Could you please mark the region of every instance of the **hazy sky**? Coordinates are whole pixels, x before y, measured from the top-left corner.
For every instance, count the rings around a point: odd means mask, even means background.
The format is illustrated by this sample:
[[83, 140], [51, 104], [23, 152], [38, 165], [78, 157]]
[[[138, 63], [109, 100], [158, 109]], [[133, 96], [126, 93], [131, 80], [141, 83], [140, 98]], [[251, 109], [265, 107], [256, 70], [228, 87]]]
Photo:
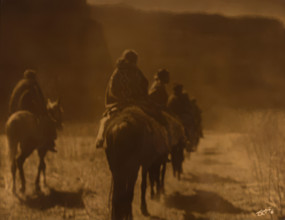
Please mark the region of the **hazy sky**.
[[94, 4], [105, 4], [124, 3], [132, 6], [137, 8], [149, 10], [158, 10], [158, 9], [171, 11], [182, 12], [197, 12], [218, 13], [230, 16], [249, 15], [254, 15], [272, 17], [279, 18], [285, 25], [285, 0], [88, 0], [89, 3]]

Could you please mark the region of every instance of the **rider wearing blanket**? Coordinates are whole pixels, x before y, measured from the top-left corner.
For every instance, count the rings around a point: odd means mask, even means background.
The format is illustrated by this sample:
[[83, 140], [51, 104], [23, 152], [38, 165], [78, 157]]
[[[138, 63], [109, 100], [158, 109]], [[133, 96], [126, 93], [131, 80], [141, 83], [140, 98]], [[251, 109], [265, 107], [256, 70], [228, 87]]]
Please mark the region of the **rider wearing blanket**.
[[[124, 109], [131, 107], [133, 107], [129, 109], [140, 109], [133, 112], [142, 112], [144, 113], [139, 115], [147, 115], [149, 119], [150, 117], [155, 123], [150, 122], [151, 131], [158, 126], [161, 130], [165, 130], [161, 133], [165, 133], [169, 123], [168, 119], [165, 115], [160, 109], [153, 105], [151, 98], [154, 91], [150, 90], [150, 97], [148, 94], [148, 81], [141, 71], [137, 66], [138, 55], [135, 51], [131, 50], [126, 50], [118, 61], [116, 68], [111, 77], [108, 84], [106, 94], [106, 111], [101, 121], [97, 137], [96, 144], [97, 148], [103, 147], [104, 141], [105, 132], [106, 128], [112, 119], [113, 118]], [[164, 135], [159, 135], [162, 136], [167, 137]]]
[[149, 97], [150, 99], [153, 103], [155, 105], [162, 110], [166, 110], [167, 106], [168, 98], [168, 94], [166, 90], [166, 84], [170, 83], [169, 82], [169, 73], [168, 71], [164, 69], [160, 69], [155, 75], [154, 78], [155, 80], [151, 87], [149, 91]]
[[[46, 139], [48, 135], [46, 134], [54, 133], [54, 129], [50, 129], [45, 126], [48, 117], [47, 104], [41, 89], [37, 81], [36, 76], [36, 71], [28, 69], [24, 73], [24, 77], [18, 82], [13, 90], [10, 98], [9, 107], [9, 114], [11, 115], [16, 112], [23, 110], [31, 112], [37, 118], [39, 125], [40, 129], [42, 130], [40, 139]], [[53, 152], [57, 152], [56, 151], [54, 143], [54, 140], [46, 140], [44, 141], [50, 144], [47, 144], [48, 149]], [[56, 138], [56, 134], [53, 134], [55, 140]]]
[[169, 110], [172, 114], [177, 116], [184, 126], [186, 135], [190, 144], [191, 149], [189, 150], [195, 151], [197, 147], [199, 140], [199, 139], [203, 137], [202, 126], [201, 111], [199, 107], [198, 107], [195, 99], [190, 99], [188, 95], [184, 90], [183, 92], [183, 85], [181, 84], [176, 84], [173, 88], [173, 93], [170, 97], [168, 101], [168, 108]]

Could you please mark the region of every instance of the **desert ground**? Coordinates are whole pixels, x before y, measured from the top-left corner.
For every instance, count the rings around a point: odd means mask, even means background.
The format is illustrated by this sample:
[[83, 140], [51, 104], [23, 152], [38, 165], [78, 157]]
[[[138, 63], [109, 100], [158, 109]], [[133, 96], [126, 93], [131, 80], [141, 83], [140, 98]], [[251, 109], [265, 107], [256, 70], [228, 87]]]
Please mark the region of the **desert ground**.
[[[145, 217], [140, 212], [140, 174], [136, 184], [133, 205], [134, 219], [181, 220], [223, 220], [234, 219], [238, 220], [263, 219], [276, 219], [280, 216], [278, 207], [271, 207], [275, 213], [257, 217], [256, 212], [267, 208], [261, 200], [258, 188], [258, 182], [251, 167], [252, 158], [248, 154], [245, 133], [215, 131], [207, 130], [196, 152], [191, 154], [185, 154], [182, 177], [180, 181], [173, 177], [171, 163], [167, 163], [167, 170], [165, 184], [166, 191], [159, 201], [150, 199], [149, 186], [147, 192], [147, 202], [151, 216]], [[57, 142], [58, 153], [48, 153], [46, 160], [47, 168], [46, 172], [47, 178], [47, 186], [42, 186], [42, 195], [34, 194], [34, 182], [37, 169], [38, 159], [36, 152], [26, 160], [24, 167], [27, 184], [27, 189], [24, 195], [19, 192], [20, 183], [19, 176], [17, 180], [17, 195], [12, 195], [11, 182], [11, 177], [8, 158], [8, 151], [4, 134], [0, 138], [1, 167], [0, 171], [0, 219], [54, 219], [90, 219], [99, 220], [110, 219], [110, 205], [109, 200], [110, 196], [111, 176], [105, 154], [104, 149], [95, 149], [94, 145], [95, 141], [96, 125], [90, 124], [67, 124], [64, 129], [59, 135]]]

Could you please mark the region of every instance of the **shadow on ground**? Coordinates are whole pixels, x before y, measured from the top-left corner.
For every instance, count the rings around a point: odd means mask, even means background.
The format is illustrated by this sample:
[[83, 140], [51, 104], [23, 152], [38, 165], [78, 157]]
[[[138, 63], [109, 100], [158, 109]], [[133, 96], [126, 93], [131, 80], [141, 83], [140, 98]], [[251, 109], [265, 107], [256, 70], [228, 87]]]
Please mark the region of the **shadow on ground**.
[[214, 159], [209, 158], [205, 158], [202, 162], [203, 164], [208, 165], [218, 165], [229, 166], [233, 164], [231, 162], [227, 162]]
[[73, 208], [84, 209], [85, 207], [83, 200], [82, 201], [83, 190], [81, 189], [76, 192], [64, 191], [60, 191], [50, 188], [50, 193], [47, 195], [43, 194], [39, 194], [32, 196], [28, 196], [24, 199], [18, 197], [21, 202], [27, 206], [31, 208], [42, 210], [44, 210], [58, 206], [69, 208]]
[[191, 195], [183, 195], [177, 192], [173, 194], [166, 197], [165, 200], [165, 205], [170, 208], [174, 208], [186, 211], [185, 212], [185, 220], [192, 220], [197, 219], [192, 213], [194, 212], [202, 214], [209, 212], [223, 213], [232, 214], [236, 214], [245, 213], [245, 211], [234, 206], [229, 202], [215, 193], [201, 190], [195, 190], [195, 194]]
[[204, 148], [202, 152], [200, 152], [201, 154], [206, 155], [217, 155], [221, 154], [221, 151], [217, 150], [221, 148], [219, 147], [207, 147], [209, 148]]
[[208, 183], [206, 184], [213, 183], [231, 183], [240, 184], [241, 182], [235, 180], [229, 177], [223, 177], [215, 174], [205, 173], [199, 173], [198, 175], [190, 173], [187, 173], [186, 176], [183, 177], [182, 180], [191, 182], [192, 183]]

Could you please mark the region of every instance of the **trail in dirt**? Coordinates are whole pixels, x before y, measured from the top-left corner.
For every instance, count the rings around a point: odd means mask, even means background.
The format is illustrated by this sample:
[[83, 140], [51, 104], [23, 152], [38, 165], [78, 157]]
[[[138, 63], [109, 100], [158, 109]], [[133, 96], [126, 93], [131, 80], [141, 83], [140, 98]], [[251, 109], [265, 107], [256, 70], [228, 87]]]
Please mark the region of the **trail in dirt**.
[[[270, 216], [258, 217], [254, 214], [257, 208], [253, 204], [253, 199], [248, 186], [252, 182], [249, 168], [249, 160], [243, 147], [239, 146], [240, 134], [231, 134], [207, 132], [199, 147], [197, 152], [185, 157], [184, 172], [180, 182], [173, 177], [170, 164], [167, 165], [166, 182], [166, 194], [158, 201], [150, 199], [149, 187], [147, 191], [147, 201], [151, 217], [143, 217], [140, 212], [140, 174], [136, 184], [133, 210], [135, 219], [199, 220], [210, 219], [224, 220], [233, 219], [239, 220], [256, 219], [270, 219]], [[48, 187], [43, 187], [43, 195], [37, 196], [33, 192], [35, 174], [38, 161], [35, 155], [28, 159], [25, 165], [27, 184], [27, 195], [18, 198], [11, 194], [11, 181], [6, 155], [4, 140], [1, 136], [0, 142], [2, 146], [0, 151], [2, 156], [0, 179], [0, 219], [91, 219], [100, 220], [109, 218], [109, 194], [111, 178], [104, 151], [94, 149], [94, 137], [61, 136], [57, 142], [59, 154], [49, 154], [47, 158], [47, 177]]]
[[[249, 191], [248, 186], [252, 182], [251, 172], [249, 168], [249, 159], [244, 148], [240, 144], [241, 134], [231, 134], [207, 132], [205, 137], [201, 142], [198, 151], [185, 158], [184, 171], [181, 181], [176, 180], [172, 175], [170, 165], [168, 165], [168, 171], [166, 177], [166, 194], [159, 203], [148, 200], [151, 213], [161, 219], [202, 220], [207, 219], [225, 220], [232, 219], [240, 220], [261, 219], [270, 219], [270, 216], [261, 217], [257, 217], [255, 213], [259, 209], [252, 206], [252, 196]], [[140, 204], [136, 201], [136, 207]], [[137, 216], [141, 216], [138, 210]], [[139, 188], [136, 192], [139, 193]]]

